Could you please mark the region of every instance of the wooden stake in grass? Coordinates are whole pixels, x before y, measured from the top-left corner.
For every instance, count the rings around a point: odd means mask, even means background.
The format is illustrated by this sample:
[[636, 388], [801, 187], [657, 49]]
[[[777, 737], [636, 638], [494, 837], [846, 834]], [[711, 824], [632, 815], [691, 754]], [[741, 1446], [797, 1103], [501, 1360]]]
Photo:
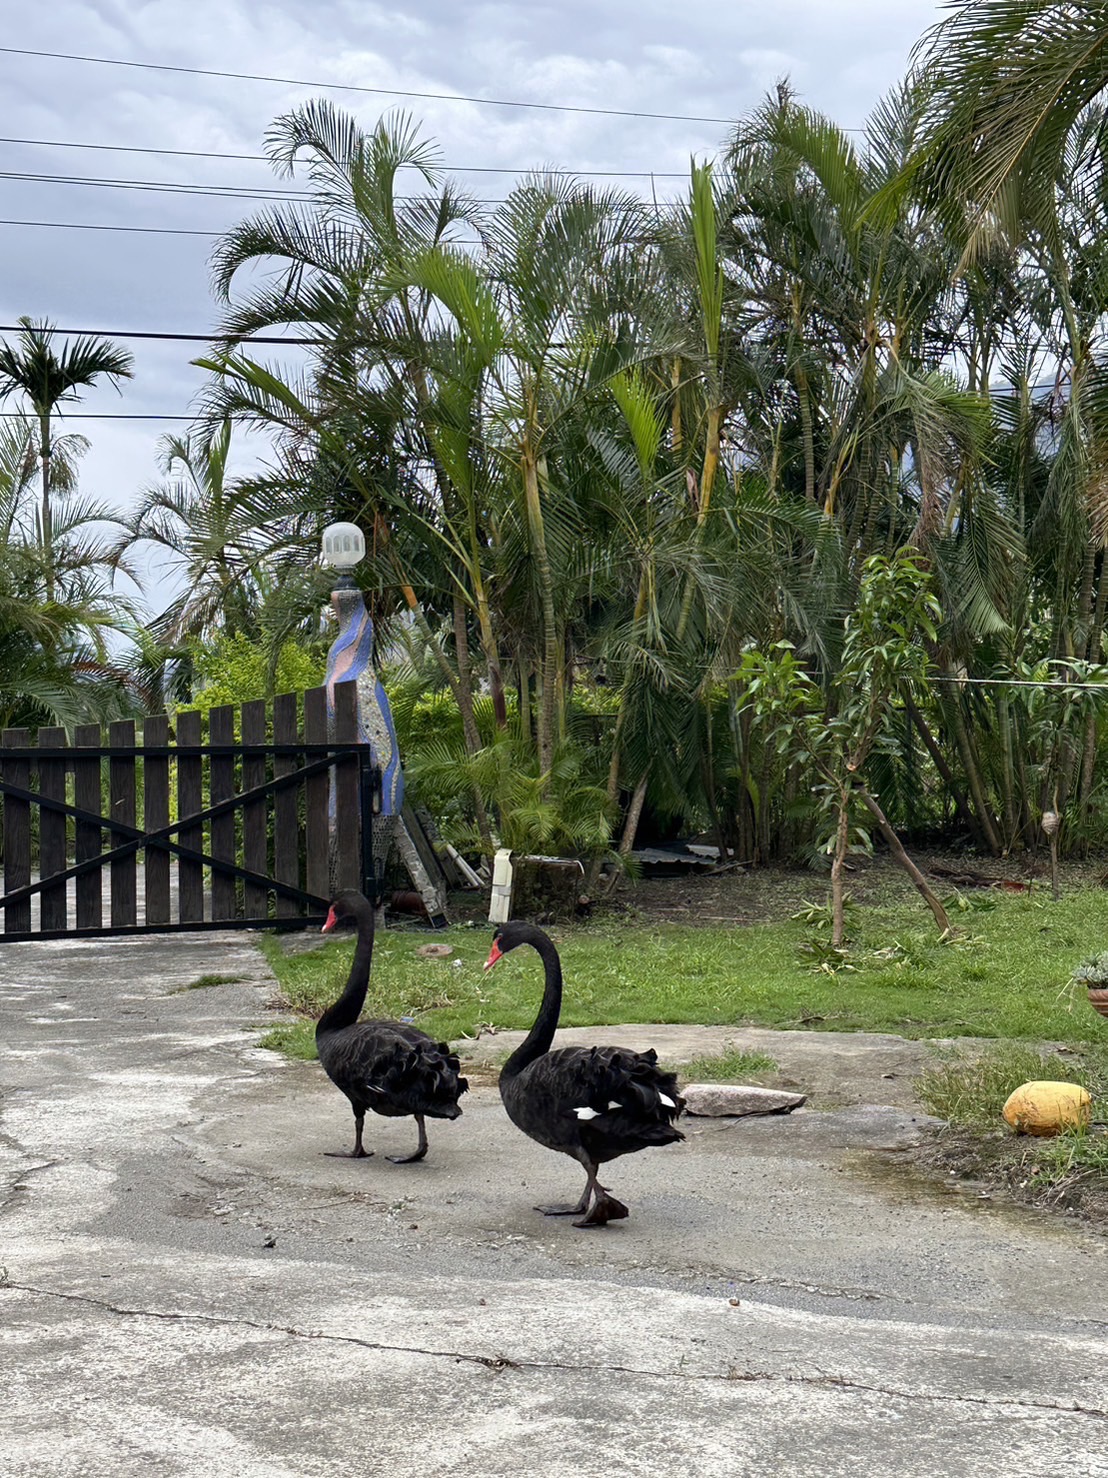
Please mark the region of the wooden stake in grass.
[[1041, 820], [1041, 826], [1048, 839], [1050, 848], [1051, 864], [1052, 895], [1054, 900], [1058, 901], [1061, 896], [1059, 869], [1059, 844], [1058, 835], [1061, 823], [1058, 813], [1052, 809], [1043, 813]]

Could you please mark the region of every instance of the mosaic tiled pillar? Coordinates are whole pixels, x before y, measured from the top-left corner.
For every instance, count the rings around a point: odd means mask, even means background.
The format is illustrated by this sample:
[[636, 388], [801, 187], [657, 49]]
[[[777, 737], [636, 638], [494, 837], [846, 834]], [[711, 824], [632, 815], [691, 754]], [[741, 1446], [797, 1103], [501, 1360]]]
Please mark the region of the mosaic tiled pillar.
[[381, 887], [390, 849], [395, 845], [431, 920], [445, 915], [445, 900], [427, 872], [403, 821], [404, 777], [388, 696], [372, 665], [374, 628], [360, 591], [349, 588], [332, 591], [332, 605], [337, 617], [338, 633], [329, 650], [325, 683], [330, 696], [336, 683], [354, 680], [357, 686], [359, 739], [370, 744], [382, 778], [381, 808], [373, 823], [373, 863], [380, 905]]

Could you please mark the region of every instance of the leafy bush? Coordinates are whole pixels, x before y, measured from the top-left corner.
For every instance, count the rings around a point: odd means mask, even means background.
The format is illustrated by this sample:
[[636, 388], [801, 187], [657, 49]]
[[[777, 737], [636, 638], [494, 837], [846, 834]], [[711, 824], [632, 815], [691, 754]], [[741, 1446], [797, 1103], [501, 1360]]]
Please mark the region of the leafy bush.
[[213, 645], [196, 648], [193, 658], [194, 695], [186, 706], [207, 713], [215, 707], [271, 697], [278, 693], [296, 692], [323, 684], [327, 660], [321, 650], [306, 649], [293, 641], [286, 641], [278, 651], [275, 664], [263, 647], [249, 637], [240, 635], [223, 635]]

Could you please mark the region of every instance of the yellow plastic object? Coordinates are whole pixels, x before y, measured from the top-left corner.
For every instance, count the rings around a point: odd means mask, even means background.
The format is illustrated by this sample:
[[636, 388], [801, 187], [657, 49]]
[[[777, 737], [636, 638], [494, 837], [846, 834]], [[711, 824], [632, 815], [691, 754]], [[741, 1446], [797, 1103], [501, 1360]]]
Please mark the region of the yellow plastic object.
[[1032, 1081], [1022, 1085], [1011, 1094], [1003, 1108], [1003, 1117], [1013, 1130], [1040, 1136], [1056, 1135], [1065, 1129], [1088, 1126], [1091, 1116], [1091, 1096], [1085, 1089], [1076, 1084], [1054, 1081]]

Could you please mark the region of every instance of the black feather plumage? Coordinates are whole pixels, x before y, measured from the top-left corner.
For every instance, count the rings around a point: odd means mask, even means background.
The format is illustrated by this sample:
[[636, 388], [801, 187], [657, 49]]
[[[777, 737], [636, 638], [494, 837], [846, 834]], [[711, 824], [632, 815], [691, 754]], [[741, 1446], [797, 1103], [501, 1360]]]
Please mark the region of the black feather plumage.
[[468, 1088], [467, 1080], [459, 1075], [460, 1062], [445, 1042], [437, 1042], [413, 1026], [391, 1020], [358, 1020], [368, 987], [374, 940], [374, 910], [362, 894], [350, 891], [338, 895], [332, 903], [325, 929], [333, 928], [342, 918], [352, 918], [358, 929], [358, 941], [348, 981], [340, 998], [321, 1016], [316, 1029], [317, 1053], [326, 1073], [351, 1102], [356, 1124], [355, 1158], [367, 1156], [362, 1141], [365, 1112], [388, 1117], [415, 1116], [419, 1131], [419, 1145], [413, 1156], [391, 1157], [398, 1163], [421, 1159], [426, 1152], [425, 1117], [453, 1119], [461, 1115], [458, 1099]]
[[561, 964], [554, 943], [544, 931], [531, 925], [509, 923], [497, 932], [489, 964], [520, 944], [531, 944], [544, 960], [545, 986], [540, 1012], [528, 1037], [506, 1062], [500, 1077], [500, 1092], [508, 1115], [520, 1129], [541, 1144], [579, 1160], [589, 1176], [584, 1195], [575, 1207], [539, 1207], [549, 1214], [587, 1213], [577, 1226], [596, 1226], [627, 1215], [627, 1209], [597, 1182], [598, 1165], [646, 1148], [674, 1143], [685, 1137], [674, 1125], [684, 1106], [675, 1074], [660, 1069], [653, 1049], [640, 1053], [610, 1045], [549, 1051], [557, 1025], [562, 995]]

